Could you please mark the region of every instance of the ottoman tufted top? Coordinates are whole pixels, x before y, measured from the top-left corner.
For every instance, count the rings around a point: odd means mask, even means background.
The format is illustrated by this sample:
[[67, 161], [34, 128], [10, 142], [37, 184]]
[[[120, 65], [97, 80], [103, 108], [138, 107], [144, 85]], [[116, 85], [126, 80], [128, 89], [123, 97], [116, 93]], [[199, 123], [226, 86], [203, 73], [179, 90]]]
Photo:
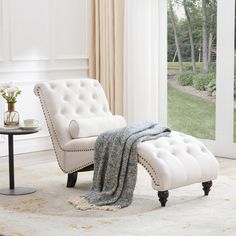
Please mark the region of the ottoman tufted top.
[[198, 182], [215, 179], [217, 177], [218, 169], [218, 163], [213, 155], [197, 138], [178, 132], [172, 131], [169, 137], [162, 137], [156, 140], [144, 142], [139, 144], [138, 148], [139, 162], [151, 170], [151, 174], [153, 179], [153, 185], [159, 190], [163, 191], [168, 189], [172, 189]]

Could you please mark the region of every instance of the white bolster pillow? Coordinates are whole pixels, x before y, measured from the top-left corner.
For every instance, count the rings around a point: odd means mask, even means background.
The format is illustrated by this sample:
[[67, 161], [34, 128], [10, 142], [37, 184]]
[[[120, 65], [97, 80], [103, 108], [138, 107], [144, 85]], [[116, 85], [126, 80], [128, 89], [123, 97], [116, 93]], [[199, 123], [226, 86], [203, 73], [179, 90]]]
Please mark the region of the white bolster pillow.
[[115, 116], [110, 116], [95, 117], [89, 118], [83, 118], [76, 120], [71, 120], [70, 124], [69, 125], [69, 130], [70, 134], [73, 139], [79, 138], [83, 138], [88, 137], [97, 136], [106, 131], [113, 129], [122, 128], [126, 126], [126, 122], [124, 118], [121, 116]]

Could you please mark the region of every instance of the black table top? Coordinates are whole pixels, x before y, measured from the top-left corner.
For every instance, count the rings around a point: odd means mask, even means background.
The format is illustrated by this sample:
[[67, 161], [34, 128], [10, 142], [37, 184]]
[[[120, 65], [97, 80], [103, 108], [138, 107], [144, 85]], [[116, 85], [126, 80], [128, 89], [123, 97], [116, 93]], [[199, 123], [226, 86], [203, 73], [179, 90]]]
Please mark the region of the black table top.
[[7, 135], [21, 135], [32, 134], [36, 133], [40, 131], [40, 128], [34, 129], [30, 129], [14, 128], [15, 129], [11, 128], [0, 127], [0, 134]]

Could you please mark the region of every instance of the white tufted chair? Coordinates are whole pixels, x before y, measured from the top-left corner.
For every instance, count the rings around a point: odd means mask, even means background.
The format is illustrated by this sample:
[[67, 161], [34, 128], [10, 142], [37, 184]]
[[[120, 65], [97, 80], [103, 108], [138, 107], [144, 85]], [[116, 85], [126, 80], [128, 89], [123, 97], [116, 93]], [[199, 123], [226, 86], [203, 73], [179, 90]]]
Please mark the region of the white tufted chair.
[[92, 137], [80, 139], [72, 139], [69, 132], [69, 124], [72, 119], [76, 120], [82, 118], [87, 118], [95, 116], [108, 116], [112, 115], [109, 109], [108, 103], [103, 90], [98, 81], [90, 79], [71, 79], [69, 80], [56, 80], [48, 82], [44, 82], [36, 84], [34, 90], [35, 94], [39, 97], [53, 145], [57, 160], [60, 167], [64, 173], [69, 173], [67, 185], [69, 187], [73, 187], [77, 178], [77, 171], [85, 171], [93, 168], [94, 145], [97, 137]]
[[[68, 173], [67, 187], [74, 187], [77, 179], [77, 171], [93, 170], [95, 137], [72, 139], [69, 132], [69, 124], [72, 119], [77, 120], [81, 118], [88, 118], [96, 116], [110, 116], [112, 115], [109, 109], [108, 103], [103, 90], [98, 81], [91, 79], [71, 79], [67, 80], [57, 80], [35, 84], [34, 92], [39, 97], [57, 158], [58, 163], [63, 172]], [[158, 195], [162, 206], [165, 206], [169, 194], [168, 190], [195, 183], [203, 183], [203, 190], [207, 196], [213, 181], [217, 176], [218, 170], [218, 164], [215, 158], [204, 145], [195, 138], [178, 132], [172, 131], [169, 137], [163, 137], [153, 141], [147, 141], [138, 145], [138, 161], [148, 172], [152, 179], [152, 185], [154, 189], [158, 191]]]

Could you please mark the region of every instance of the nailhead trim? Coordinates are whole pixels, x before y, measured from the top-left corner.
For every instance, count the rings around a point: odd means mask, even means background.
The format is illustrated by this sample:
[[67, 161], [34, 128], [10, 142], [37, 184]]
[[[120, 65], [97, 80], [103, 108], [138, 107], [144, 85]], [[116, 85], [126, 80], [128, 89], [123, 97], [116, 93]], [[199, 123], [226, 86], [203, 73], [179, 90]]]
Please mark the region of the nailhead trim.
[[90, 161], [92, 162], [89, 162], [77, 168], [72, 170], [69, 172], [67, 173], [72, 173], [84, 168], [93, 164], [94, 164], [94, 161]]
[[63, 150], [66, 152], [83, 152], [90, 151], [94, 151], [94, 149], [82, 149], [80, 150]]
[[[150, 164], [151, 163], [147, 162], [148, 161], [143, 158], [145, 157], [142, 157], [139, 153], [138, 156], [138, 160], [140, 164], [144, 167], [151, 177], [153, 181], [156, 186], [160, 186], [159, 179], [160, 181], [160, 179], [157, 172], [155, 170]], [[151, 169], [154, 174], [154, 175], [150, 172], [149, 168]]]
[[[47, 122], [46, 122], [48, 130], [50, 134], [51, 140], [53, 145], [54, 151], [56, 155], [57, 161], [62, 171], [66, 173], [72, 173], [84, 168], [95, 163], [93, 162], [95, 161], [89, 162], [79, 167], [68, 172], [64, 170], [64, 169], [60, 164], [58, 154], [56, 150], [57, 150], [54, 141], [52, 133], [52, 130], [53, 130], [57, 143], [60, 149], [65, 152], [85, 152], [94, 151], [94, 149], [90, 149], [72, 150], [66, 150], [63, 148], [61, 146], [59, 141], [49, 112], [46, 106], [43, 105], [46, 104], [45, 101], [44, 97], [42, 93], [40, 95], [40, 88], [37, 88], [37, 93], [40, 100], [40, 101], [44, 115], [45, 118]], [[142, 156], [138, 154], [138, 160], [141, 165], [145, 168], [151, 177], [155, 185], [157, 186], [161, 185], [156, 181], [159, 180], [158, 174], [153, 168]], [[49, 128], [48, 119], [49, 119], [52, 129]], [[148, 167], [151, 169], [155, 176], [154, 178], [153, 174], [149, 171]], [[47, 116], [48, 114], [48, 118], [47, 120]]]
[[[94, 149], [90, 149], [74, 150], [66, 150], [62, 148], [59, 141], [54, 127], [53, 124], [50, 114], [47, 108], [44, 104], [46, 104], [45, 101], [45, 99], [42, 93], [39, 92], [40, 88], [37, 88], [37, 92], [42, 108], [44, 115], [45, 118], [47, 122], [46, 121], [47, 126], [51, 139], [55, 154], [56, 154], [57, 161], [62, 171], [66, 173], [72, 173], [83, 168], [92, 164], [93, 164], [93, 162], [89, 162], [85, 164], [84, 165], [70, 171], [69, 172], [64, 169], [60, 164], [55, 142], [54, 141], [53, 136], [55, 137], [57, 142], [57, 144], [62, 151], [67, 152], [79, 152], [94, 151]], [[52, 129], [49, 127], [48, 121], [49, 122], [50, 122]], [[53, 130], [54, 135], [52, 134], [52, 130]], [[49, 118], [49, 121], [48, 120]]]

